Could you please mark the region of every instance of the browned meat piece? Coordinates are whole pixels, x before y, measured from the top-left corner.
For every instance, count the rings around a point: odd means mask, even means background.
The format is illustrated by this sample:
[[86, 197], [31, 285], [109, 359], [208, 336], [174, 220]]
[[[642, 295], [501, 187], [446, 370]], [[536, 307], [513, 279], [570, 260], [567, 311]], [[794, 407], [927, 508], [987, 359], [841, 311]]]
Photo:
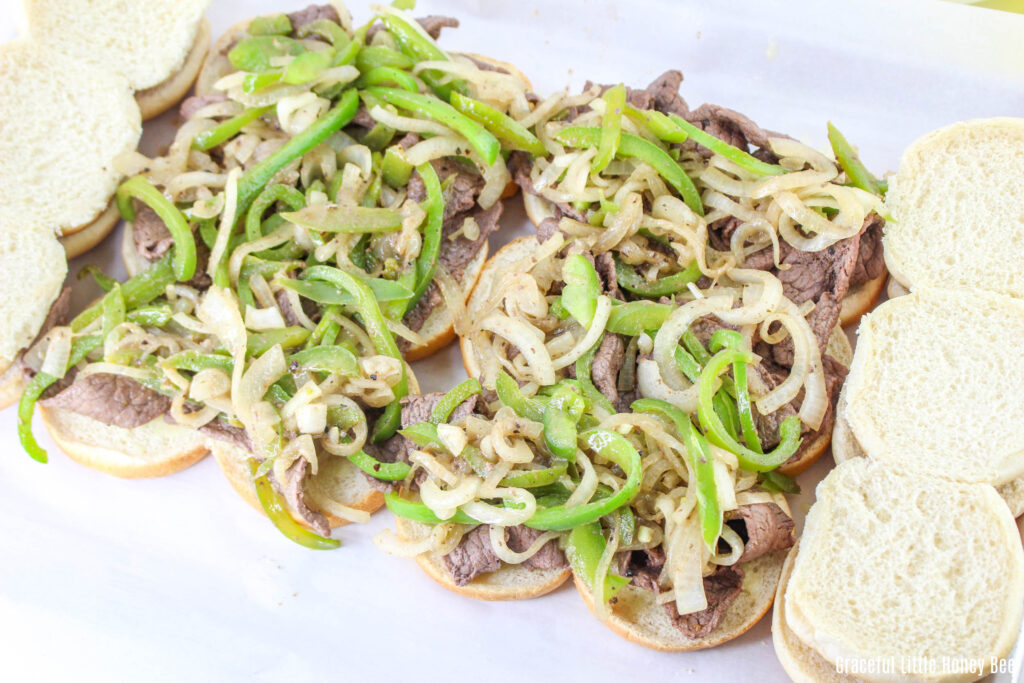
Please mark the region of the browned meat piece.
[[50, 407], [63, 409], [83, 415], [112, 426], [130, 428], [142, 426], [170, 410], [171, 399], [142, 385], [138, 382], [122, 375], [97, 373], [76, 379], [71, 385], [51, 398], [45, 399], [42, 404]]
[[[508, 165], [514, 180], [524, 193], [536, 196], [541, 196], [534, 186], [530, 178], [530, 173], [532, 166], [532, 158], [525, 152], [515, 151], [510, 154]], [[556, 219], [566, 216], [582, 222], [586, 222], [586, 217], [578, 210], [566, 203], [553, 203], [554, 211]]]
[[140, 256], [147, 261], [152, 262], [159, 260], [174, 244], [173, 238], [162, 219], [148, 206], [143, 205], [137, 210], [135, 220], [132, 225], [132, 235], [136, 249]]
[[[551, 540], [544, 544], [539, 551], [524, 562], [523, 566], [533, 569], [550, 569], [565, 568], [568, 564], [565, 555], [558, 545], [557, 540]], [[525, 552], [543, 532], [523, 525], [518, 525], [507, 528], [506, 532], [508, 548], [516, 552]]]
[[220, 419], [215, 419], [198, 429], [198, 431], [211, 437], [249, 451], [253, 450], [251, 442], [244, 428], [233, 426]]
[[763, 129], [746, 116], [730, 109], [715, 104], [703, 104], [685, 117], [689, 122], [701, 128], [710, 134], [728, 143], [745, 151], [749, 151], [751, 145], [761, 148], [767, 148], [769, 138], [786, 136]]
[[665, 559], [665, 555], [660, 545], [655, 547], [643, 550], [637, 550], [620, 553], [618, 557], [618, 568], [619, 574], [630, 579], [632, 584], [638, 587], [658, 593], [661, 589], [658, 582]]
[[855, 288], [883, 275], [886, 270], [882, 245], [882, 230], [885, 220], [876, 214], [871, 214], [868, 218], [864, 229], [861, 234], [857, 261], [853, 272], [850, 278], [850, 288]]
[[591, 377], [596, 387], [613, 405], [617, 405], [619, 398], [617, 385], [619, 372], [625, 359], [625, 343], [620, 335], [608, 332], [603, 338], [594, 357], [591, 369]]
[[333, 6], [326, 4], [321, 5], [310, 5], [303, 9], [287, 14], [294, 32], [296, 30], [305, 25], [320, 19], [327, 19], [338, 24], [340, 20], [338, 13]]
[[543, 219], [537, 228], [537, 238], [539, 242], [543, 243], [559, 231], [558, 220], [550, 217]]
[[301, 324], [301, 323], [292, 306], [289, 300], [287, 293], [284, 289], [280, 289], [275, 293], [274, 298], [280, 310], [285, 323], [290, 326], [296, 326]]
[[744, 574], [738, 567], [720, 566], [711, 574], [705, 577], [703, 583], [708, 605], [705, 610], [685, 615], [678, 615], [675, 602], [669, 602], [664, 605], [676, 627], [688, 638], [695, 639], [708, 635], [718, 626], [731, 604], [740, 593]]
[[501, 566], [501, 560], [494, 554], [489, 537], [489, 526], [481, 525], [467, 533], [453, 551], [444, 556], [443, 561], [454, 582], [458, 586], [467, 585], [480, 575], [498, 570]]
[[459, 20], [451, 17], [436, 15], [430, 15], [417, 18], [416, 21], [422, 26], [426, 33], [437, 41], [440, 37], [443, 28], [459, 28]]
[[726, 514], [727, 523], [738, 533], [745, 543], [743, 553], [737, 563], [750, 561], [768, 553], [792, 547], [794, 543], [794, 520], [775, 503], [757, 503], [743, 506]]
[[378, 122], [370, 115], [368, 107], [364, 104], [360, 104], [351, 122], [353, 124], [368, 129], [372, 129]]
[[320, 512], [310, 508], [305, 499], [305, 486], [310, 473], [310, 463], [302, 458], [294, 462], [286, 471], [284, 483], [274, 481], [290, 507], [321, 536], [329, 536], [331, 529], [326, 517]]

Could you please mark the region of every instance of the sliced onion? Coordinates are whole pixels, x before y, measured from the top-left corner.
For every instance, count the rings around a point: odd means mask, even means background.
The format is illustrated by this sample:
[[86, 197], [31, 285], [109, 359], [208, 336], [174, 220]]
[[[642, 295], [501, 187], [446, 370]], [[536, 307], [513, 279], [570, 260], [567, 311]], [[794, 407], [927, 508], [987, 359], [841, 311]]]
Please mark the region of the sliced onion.
[[61, 326], [51, 329], [47, 336], [48, 341], [46, 354], [39, 371], [59, 379], [65, 376], [72, 346], [72, 331], [70, 327]]
[[508, 547], [505, 537], [505, 527], [498, 526], [492, 524], [489, 529], [489, 534], [492, 548], [499, 559], [508, 564], [520, 564], [537, 554], [544, 545], [559, 536], [559, 532], [549, 531], [542, 534], [525, 550], [521, 552], [517, 552]]
[[751, 269], [734, 269], [729, 271], [729, 278], [738, 283], [746, 285], [743, 291], [743, 307], [720, 311], [716, 314], [725, 323], [738, 326], [758, 323], [769, 313], [777, 308], [783, 296], [783, 287], [781, 281], [771, 272]]
[[552, 361], [555, 370], [561, 369], [572, 364], [596, 344], [602, 335], [609, 319], [612, 307], [611, 300], [607, 295], [600, 295], [597, 299], [597, 307], [592, 322], [586, 333], [569, 352]]
[[671, 579], [678, 613], [684, 615], [701, 611], [707, 608], [708, 604], [703, 585], [703, 561], [704, 551], [700, 525], [697, 514], [690, 513], [681, 523], [676, 524], [670, 537], [666, 538], [666, 568]]
[[675, 351], [683, 335], [696, 320], [706, 315], [717, 314], [732, 308], [732, 295], [720, 296], [716, 295], [693, 300], [676, 309], [664, 323], [655, 336], [653, 352], [653, 356], [661, 372], [661, 376], [669, 387], [681, 391], [690, 387], [690, 383], [675, 364]]
[[436, 483], [429, 479], [420, 484], [420, 494], [422, 502], [430, 508], [438, 518], [443, 520], [451, 518], [459, 507], [474, 500], [476, 493], [481, 481], [478, 477], [466, 477], [454, 488], [447, 490], [441, 490]]
[[513, 319], [501, 313], [492, 313], [481, 322], [480, 328], [502, 338], [517, 347], [522, 355], [526, 359], [536, 381], [543, 386], [553, 385], [556, 381], [556, 375], [552, 360], [544, 344], [543, 334], [536, 328], [522, 321]]
[[637, 383], [639, 391], [642, 397], [664, 400], [668, 402], [687, 413], [693, 413], [697, 411], [699, 387], [696, 383], [684, 390], [678, 390], [668, 386], [662, 376], [657, 362], [651, 359], [639, 359], [637, 366]]
[[225, 189], [226, 200], [215, 242], [210, 254], [207, 274], [213, 278], [228, 246], [229, 239], [235, 223], [238, 201], [238, 183], [242, 172], [240, 168], [233, 168], [228, 174]]
[[424, 134], [446, 136], [454, 136], [455, 134], [453, 130], [435, 121], [402, 116], [379, 106], [373, 106], [369, 111], [370, 116], [375, 120], [393, 129]]

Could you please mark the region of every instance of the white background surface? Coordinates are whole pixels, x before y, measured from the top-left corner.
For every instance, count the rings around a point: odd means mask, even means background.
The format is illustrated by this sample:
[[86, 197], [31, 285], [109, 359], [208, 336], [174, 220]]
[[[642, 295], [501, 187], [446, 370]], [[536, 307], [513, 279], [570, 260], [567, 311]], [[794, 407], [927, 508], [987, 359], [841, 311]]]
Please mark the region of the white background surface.
[[[711, 651], [677, 655], [649, 652], [620, 639], [591, 617], [571, 586], [532, 602], [488, 604], [452, 595], [430, 581], [411, 560], [388, 557], [371, 547], [371, 535], [392, 522], [384, 511], [368, 527], [337, 530], [344, 547], [332, 552], [310, 552], [289, 542], [231, 491], [211, 458], [169, 479], [124, 482], [71, 463], [42, 435], [52, 461], [46, 467], [30, 461], [17, 444], [13, 409], [0, 415], [0, 677], [11, 680], [148, 681], [381, 679], [432, 680], [586, 680], [786, 681], [773, 653], [768, 619], [732, 643]], [[643, 85], [667, 68], [680, 68], [686, 76], [682, 92], [692, 107], [708, 101], [734, 107], [764, 125], [823, 147], [826, 119], [836, 122], [876, 172], [895, 170], [901, 149], [927, 130], [968, 117], [1024, 114], [1024, 17], [926, 0], [792, 3], [775, 0], [732, 2], [585, 1], [571, 2], [459, 0], [420, 3], [419, 12], [459, 16], [463, 28], [445, 32], [442, 47], [488, 54], [520, 66], [541, 94], [589, 80]], [[215, 1], [209, 13], [215, 35], [249, 15], [302, 7], [295, 0]], [[415, 367], [425, 391], [445, 389], [464, 377], [456, 349]], [[801, 520], [814, 485], [832, 465], [828, 457], [800, 479], [806, 493], [794, 508]], [[153, 154], [172, 128], [173, 114], [148, 127], [143, 149]], [[104, 247], [76, 263], [95, 262], [118, 274], [114, 235]], [[16, 0], [1, 0], [0, 40], [14, 37]], [[520, 209], [512, 208], [498, 244], [528, 228]], [[367, 4], [351, 4], [358, 23], [370, 16]], [[81, 303], [95, 293], [79, 286], [76, 299]]]

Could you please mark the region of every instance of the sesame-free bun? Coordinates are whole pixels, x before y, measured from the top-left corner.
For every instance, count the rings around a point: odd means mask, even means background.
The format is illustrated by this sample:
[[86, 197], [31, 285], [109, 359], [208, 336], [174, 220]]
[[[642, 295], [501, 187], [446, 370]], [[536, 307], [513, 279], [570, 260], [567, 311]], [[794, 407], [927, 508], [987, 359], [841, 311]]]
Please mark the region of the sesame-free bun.
[[106, 210], [121, 178], [113, 163], [118, 156], [135, 149], [141, 133], [140, 112], [125, 77], [25, 40], [19, 40], [0, 46], [0, 164], [0, 225], [47, 229], [64, 236], [89, 226]]
[[121, 0], [24, 0], [28, 35], [34, 40], [52, 47], [77, 59], [123, 75], [133, 90], [146, 90], [163, 83], [183, 69], [200, 31], [200, 22], [211, 0], [151, 0], [128, 2]]
[[168, 110], [181, 100], [195, 81], [207, 55], [211, 38], [209, 21], [204, 18], [200, 22], [193, 44], [181, 68], [166, 80], [150, 88], [136, 92], [135, 96], [140, 108], [142, 119], [148, 120]]
[[60, 243], [64, 248], [68, 259], [74, 258], [92, 250], [114, 229], [120, 219], [120, 215], [113, 200], [104, 212], [95, 220], [83, 229], [59, 238]]
[[[550, 569], [533, 569], [520, 565], [503, 564], [497, 571], [481, 575], [467, 585], [457, 586], [444, 565], [443, 556], [435, 552], [428, 552], [415, 557], [416, 562], [430, 578], [448, 590], [467, 597], [488, 601], [522, 600], [541, 596], [555, 590], [567, 580], [571, 572], [568, 568]], [[399, 538], [409, 541], [421, 540], [431, 533], [431, 527], [398, 517], [395, 518]]]
[[1002, 117], [959, 122], [928, 133], [910, 145], [903, 153], [897, 174], [891, 180], [886, 203], [894, 219], [885, 226], [883, 242], [886, 265], [898, 283], [911, 290], [921, 287], [971, 287], [1024, 298], [1024, 271], [1019, 267], [1024, 258], [1024, 193], [1020, 192], [1019, 173], [1024, 152], [1024, 118]]

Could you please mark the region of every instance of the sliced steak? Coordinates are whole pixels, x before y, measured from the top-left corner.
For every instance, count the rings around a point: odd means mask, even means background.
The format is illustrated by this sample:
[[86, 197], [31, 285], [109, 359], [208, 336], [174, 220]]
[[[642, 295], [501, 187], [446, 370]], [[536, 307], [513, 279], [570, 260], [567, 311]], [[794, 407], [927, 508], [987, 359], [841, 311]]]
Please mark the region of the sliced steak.
[[364, 104], [360, 104], [351, 122], [353, 124], [369, 130], [376, 126], [377, 122], [369, 113], [369, 108]]
[[317, 5], [313, 4], [303, 9], [287, 14], [294, 32], [304, 25], [311, 23], [320, 19], [327, 19], [335, 23], [340, 23], [340, 19], [338, 14], [334, 7], [328, 4]]
[[[760, 148], [769, 148], [769, 138], [786, 136], [763, 129], [746, 116], [733, 110], [715, 104], [704, 104], [685, 116], [689, 122], [701, 128], [706, 132], [728, 143], [747, 152], [751, 145]], [[700, 148], [709, 155], [711, 151]]]
[[556, 222], [561, 217], [566, 216], [578, 221], [585, 222], [586, 218], [583, 213], [566, 203], [551, 202], [545, 198], [535, 188], [530, 177], [533, 161], [529, 154], [521, 151], [515, 151], [510, 154], [508, 165], [514, 180], [523, 193], [539, 197], [552, 204]]
[[143, 259], [149, 262], [155, 262], [165, 255], [168, 250], [173, 246], [174, 241], [163, 220], [148, 206], [142, 205], [136, 213], [135, 220], [132, 224], [132, 235], [136, 250]]
[[77, 413], [112, 426], [127, 428], [139, 427], [168, 412], [171, 406], [171, 399], [144, 386], [135, 380], [122, 375], [103, 373], [98, 373], [78, 378], [68, 387], [54, 396], [43, 400], [42, 405]]
[[231, 425], [224, 421], [218, 418], [213, 420], [199, 428], [198, 431], [210, 437], [230, 444], [237, 447], [251, 452], [253, 449], [252, 443], [247, 434], [244, 428]]
[[[564, 552], [560, 549], [557, 540], [552, 539], [543, 545], [540, 550], [522, 564], [529, 568], [542, 570], [563, 568], [568, 566]], [[516, 552], [525, 552], [544, 532], [521, 525], [507, 528], [506, 533], [507, 543], [510, 549]]]
[[660, 545], [650, 549], [622, 552], [619, 556], [619, 574], [629, 579], [634, 586], [653, 591], [657, 594], [660, 590], [659, 581], [662, 568], [665, 562], [665, 555]]
[[286, 471], [284, 482], [274, 481], [290, 507], [321, 536], [329, 536], [331, 529], [326, 517], [320, 512], [310, 508], [305, 499], [305, 486], [310, 473], [310, 463], [304, 459], [298, 459]]
[[286, 290], [280, 289], [274, 294], [274, 298], [286, 324], [290, 326], [297, 326], [301, 324], [300, 320], [291, 304], [288, 296]]
[[489, 536], [489, 527], [485, 525], [480, 525], [464, 535], [457, 547], [443, 558], [443, 563], [457, 586], [465, 586], [482, 574], [488, 573], [498, 570], [501, 566], [501, 562], [493, 551]]
[[474, 172], [470, 172], [458, 161], [446, 157], [433, 160], [431, 163], [438, 175], [439, 179], [443, 185], [450, 176], [454, 176], [444, 193], [445, 205], [444, 220], [448, 221], [458, 214], [462, 214], [471, 210], [476, 206], [476, 201], [484, 184], [483, 178]]
[[611, 252], [603, 252], [595, 257], [594, 264], [596, 270], [601, 279], [604, 293], [615, 299], [622, 301], [625, 300], [622, 294], [617, 281], [617, 273], [615, 263]]
[[729, 607], [740, 593], [744, 574], [738, 567], [720, 566], [711, 574], [703, 578], [703, 585], [708, 604], [707, 608], [698, 612], [679, 616], [674, 600], [663, 605], [675, 625], [687, 638], [695, 639], [707, 636], [719, 625]]
[[543, 243], [556, 234], [559, 230], [559, 225], [558, 220], [550, 217], [543, 219], [537, 228], [537, 238], [540, 243]]
[[882, 242], [882, 231], [885, 221], [876, 214], [871, 214], [868, 218], [861, 234], [856, 264], [850, 279], [850, 288], [856, 288], [883, 275], [886, 271]]
[[435, 40], [439, 39], [443, 28], [459, 28], [459, 23], [458, 19], [450, 17], [438, 15], [430, 15], [417, 18], [416, 21], [421, 25], [425, 32]]
[[768, 553], [793, 547], [794, 541], [794, 520], [775, 503], [758, 503], [740, 506], [737, 510], [726, 513], [726, 521], [740, 536], [744, 542], [744, 550], [737, 563], [750, 561]]
[[228, 97], [222, 93], [212, 93], [201, 95], [194, 95], [189, 97], [182, 102], [179, 108], [179, 113], [182, 119], [187, 120], [192, 119], [199, 110], [211, 104], [227, 101]]
[[591, 369], [591, 377], [596, 387], [612, 404], [617, 406], [619, 401], [618, 386], [618, 375], [625, 358], [625, 343], [620, 335], [606, 332], [594, 357]]

